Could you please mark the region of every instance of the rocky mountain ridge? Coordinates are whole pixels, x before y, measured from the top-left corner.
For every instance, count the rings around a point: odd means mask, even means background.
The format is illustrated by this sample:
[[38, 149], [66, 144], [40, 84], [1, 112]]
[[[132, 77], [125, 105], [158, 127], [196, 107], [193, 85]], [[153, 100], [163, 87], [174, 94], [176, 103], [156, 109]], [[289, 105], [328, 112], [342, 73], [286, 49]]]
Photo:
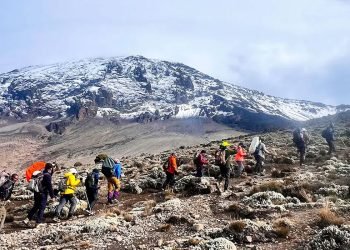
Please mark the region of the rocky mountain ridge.
[[74, 116], [79, 120], [89, 117], [109, 117], [117, 122], [123, 119], [141, 122], [147, 122], [155, 120], [173, 118], [207, 117], [230, 126], [253, 130], [286, 127], [293, 121], [301, 121], [337, 113], [346, 110], [350, 106], [333, 106], [314, 102], [285, 99], [266, 95], [262, 93], [218, 80], [183, 64], [149, 59], [141, 56], [131, 56], [112, 58], [99, 58], [42, 66], [33, 66], [0, 74], [0, 116], [5, 117], [11, 117], [21, 120], [35, 119], [60, 120], [69, 117]]

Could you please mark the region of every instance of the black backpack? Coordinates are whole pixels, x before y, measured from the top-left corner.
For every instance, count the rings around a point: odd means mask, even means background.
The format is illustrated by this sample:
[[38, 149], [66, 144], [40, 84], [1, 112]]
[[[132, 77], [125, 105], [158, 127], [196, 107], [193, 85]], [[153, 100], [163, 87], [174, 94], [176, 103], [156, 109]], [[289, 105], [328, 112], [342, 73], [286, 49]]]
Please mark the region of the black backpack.
[[327, 128], [321, 132], [323, 133], [321, 134], [323, 138], [327, 139], [331, 139], [332, 137], [332, 133], [330, 129], [331, 128]]
[[261, 148], [261, 144], [259, 143], [255, 149], [254, 153], [253, 154], [254, 156], [258, 156], [260, 152]]
[[293, 142], [296, 144], [298, 144], [302, 142], [303, 141], [301, 133], [301, 130], [299, 129], [297, 129], [293, 131]]
[[87, 189], [91, 189], [94, 188], [95, 184], [95, 180], [93, 175], [94, 174], [90, 173], [87, 176], [86, 180], [85, 178], [85, 186]]

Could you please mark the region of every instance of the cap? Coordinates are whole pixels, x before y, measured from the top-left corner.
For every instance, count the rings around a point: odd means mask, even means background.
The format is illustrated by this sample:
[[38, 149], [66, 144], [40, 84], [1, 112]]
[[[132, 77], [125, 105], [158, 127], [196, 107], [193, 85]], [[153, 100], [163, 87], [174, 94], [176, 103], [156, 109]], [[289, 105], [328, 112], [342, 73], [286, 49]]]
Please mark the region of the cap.
[[77, 172], [78, 171], [74, 168], [72, 168], [68, 171], [71, 173], [76, 174]]

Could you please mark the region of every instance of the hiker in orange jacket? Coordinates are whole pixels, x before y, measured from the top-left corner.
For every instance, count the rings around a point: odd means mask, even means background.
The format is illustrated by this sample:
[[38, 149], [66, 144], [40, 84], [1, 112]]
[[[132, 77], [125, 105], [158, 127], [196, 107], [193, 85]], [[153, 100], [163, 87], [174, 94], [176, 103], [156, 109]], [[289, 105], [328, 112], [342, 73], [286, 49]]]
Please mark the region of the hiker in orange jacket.
[[174, 186], [175, 182], [175, 174], [177, 171], [177, 163], [175, 153], [171, 153], [171, 154], [166, 162], [164, 163], [163, 168], [166, 174], [166, 179], [162, 187], [164, 190], [169, 184], [172, 188]]
[[247, 154], [246, 155], [245, 147], [243, 143], [244, 142], [240, 142], [236, 149], [237, 152], [235, 156], [235, 160], [238, 166], [235, 172], [235, 177], [240, 177], [244, 169], [244, 163], [243, 165], [244, 159], [244, 158]]

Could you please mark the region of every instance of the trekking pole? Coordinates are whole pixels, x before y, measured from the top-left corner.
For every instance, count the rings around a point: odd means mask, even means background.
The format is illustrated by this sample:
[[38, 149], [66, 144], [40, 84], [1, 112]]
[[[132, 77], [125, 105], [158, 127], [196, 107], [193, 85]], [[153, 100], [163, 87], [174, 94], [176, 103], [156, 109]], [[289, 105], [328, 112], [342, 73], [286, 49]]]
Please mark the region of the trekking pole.
[[341, 138], [338, 139], [343, 143], [343, 144], [346, 148], [347, 146]]
[[92, 212], [92, 211], [89, 201], [86, 191], [86, 189], [84, 192], [87, 202], [90, 213]]

